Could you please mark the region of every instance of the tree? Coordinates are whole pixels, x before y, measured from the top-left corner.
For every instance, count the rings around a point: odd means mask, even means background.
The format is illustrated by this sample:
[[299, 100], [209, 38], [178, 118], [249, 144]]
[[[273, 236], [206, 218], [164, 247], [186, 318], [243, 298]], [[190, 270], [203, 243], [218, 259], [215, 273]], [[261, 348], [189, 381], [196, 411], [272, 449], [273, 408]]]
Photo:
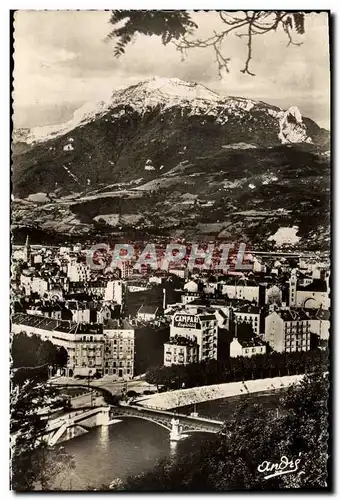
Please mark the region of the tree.
[[35, 335], [28, 336], [25, 332], [21, 332], [18, 334], [13, 335], [12, 343], [11, 347], [12, 363], [13, 368], [26, 367], [36, 367], [44, 365], [51, 365], [63, 367], [67, 364], [67, 351], [62, 347], [58, 347], [48, 340], [42, 340], [39, 336]]
[[[307, 352], [280, 353], [272, 352], [265, 354], [260, 354], [247, 358], [240, 357], [234, 358], [228, 358], [224, 360], [215, 360], [203, 361], [186, 365], [161, 366], [149, 368], [146, 373], [146, 381], [157, 386], [163, 385], [166, 389], [179, 389], [184, 382], [186, 388], [197, 386], [254, 379], [277, 377], [288, 375], [302, 374], [312, 372], [316, 366], [326, 366], [329, 354], [327, 350], [315, 349]], [[247, 324], [240, 324], [247, 331], [253, 332], [251, 325]]]
[[329, 416], [328, 407], [329, 391], [330, 389], [328, 375], [318, 368], [314, 373], [305, 376], [297, 387], [289, 389], [283, 400], [283, 407], [287, 414], [280, 424], [285, 433], [285, 440], [281, 440], [281, 450], [295, 455], [302, 454], [304, 474], [295, 476], [286, 476], [283, 480], [286, 487], [303, 488], [315, 488], [326, 487], [327, 481], [328, 440], [329, 436], [328, 421]]
[[65, 367], [67, 364], [68, 359], [68, 355], [67, 350], [63, 347], [62, 346], [58, 348], [57, 349], [55, 360], [57, 366], [60, 367]]
[[171, 40], [180, 38], [198, 26], [192, 20], [186, 11], [172, 11], [120, 10], [114, 10], [111, 14], [110, 23], [115, 26], [124, 22], [124, 26], [119, 26], [112, 30], [108, 36], [109, 39], [118, 38], [114, 53], [117, 57], [124, 54], [127, 44], [131, 42], [136, 34], [139, 33], [150, 36], [153, 35], [161, 36], [163, 44], [168, 44]]
[[269, 11], [248, 11], [236, 12], [221, 11], [215, 12], [221, 23], [221, 28], [212, 35], [204, 39], [194, 38], [194, 33], [198, 26], [192, 20], [188, 11], [172, 11], [114, 10], [111, 15], [110, 22], [115, 28], [108, 34], [108, 39], [118, 39], [114, 51], [115, 56], [118, 57], [125, 53], [126, 46], [134, 39], [137, 34], [160, 36], [164, 45], [173, 42], [184, 58], [188, 49], [199, 48], [211, 48], [214, 53], [219, 75], [221, 78], [223, 71], [229, 72], [230, 57], [224, 53], [223, 43], [227, 40], [229, 35], [232, 34], [245, 39], [247, 48], [247, 55], [244, 67], [241, 72], [253, 76], [254, 74], [250, 69], [250, 64], [252, 60], [252, 44], [254, 36], [265, 35], [271, 32], [283, 31], [287, 35], [288, 44], [301, 45], [301, 41], [297, 42], [293, 39], [295, 35], [302, 36], [305, 32], [305, 18], [307, 14], [303, 12]]
[[[172, 491], [194, 492], [242, 490], [267, 490], [291, 488], [321, 488], [327, 488], [328, 429], [327, 415], [328, 387], [328, 379], [320, 369], [305, 377], [301, 383], [291, 387], [282, 399], [278, 418], [273, 412], [266, 411], [257, 405], [250, 407], [245, 403], [237, 409], [231, 419], [226, 422], [222, 433], [185, 454], [178, 456], [176, 460], [164, 460], [152, 470], [136, 477], [130, 477], [124, 482], [118, 484], [116, 489], [128, 491]], [[258, 466], [263, 462], [280, 463], [282, 455], [291, 460], [300, 460], [300, 466], [296, 472], [265, 479]]]
[[[69, 476], [70, 470], [75, 469], [75, 464], [72, 456], [67, 453], [62, 446], [48, 447], [45, 442], [35, 450], [34, 461], [34, 465], [37, 471], [37, 474], [35, 480], [37, 484], [42, 491], [47, 491], [57, 489], [59, 492], [59, 487], [55, 489], [53, 483], [59, 475], [64, 475]], [[61, 482], [63, 482], [62, 478]]]
[[47, 489], [51, 488], [54, 480], [62, 470], [75, 468], [72, 458], [57, 446], [53, 448], [49, 447], [44, 439], [47, 421], [46, 417], [52, 410], [61, 407], [62, 401], [57, 390], [34, 378], [26, 378], [22, 383], [12, 383], [11, 392], [10, 417], [11, 447], [11, 486], [14, 491], [32, 491], [39, 484], [42, 489]]

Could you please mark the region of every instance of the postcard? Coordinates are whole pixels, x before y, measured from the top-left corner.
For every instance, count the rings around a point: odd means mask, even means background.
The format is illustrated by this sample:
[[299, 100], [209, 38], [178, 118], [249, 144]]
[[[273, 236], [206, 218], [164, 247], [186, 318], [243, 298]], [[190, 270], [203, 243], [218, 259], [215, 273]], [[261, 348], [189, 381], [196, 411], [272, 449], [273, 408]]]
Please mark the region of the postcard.
[[330, 114], [330, 11], [45, 10], [17, 10], [12, 12], [13, 62], [11, 161], [11, 387], [10, 406], [11, 490], [20, 491], [229, 492], [331, 490], [330, 396], [330, 298], [331, 191]]

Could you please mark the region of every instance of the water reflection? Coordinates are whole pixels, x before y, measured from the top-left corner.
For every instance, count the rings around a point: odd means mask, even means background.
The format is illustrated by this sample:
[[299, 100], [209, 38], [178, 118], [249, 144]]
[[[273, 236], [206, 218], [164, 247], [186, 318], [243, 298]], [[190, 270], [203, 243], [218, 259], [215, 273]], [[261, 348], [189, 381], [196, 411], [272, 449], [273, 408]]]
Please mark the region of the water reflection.
[[172, 459], [176, 457], [177, 456], [178, 446], [178, 442], [174, 441], [170, 441], [170, 456]]
[[107, 450], [109, 446], [109, 426], [104, 425], [99, 428], [99, 447], [103, 452]]

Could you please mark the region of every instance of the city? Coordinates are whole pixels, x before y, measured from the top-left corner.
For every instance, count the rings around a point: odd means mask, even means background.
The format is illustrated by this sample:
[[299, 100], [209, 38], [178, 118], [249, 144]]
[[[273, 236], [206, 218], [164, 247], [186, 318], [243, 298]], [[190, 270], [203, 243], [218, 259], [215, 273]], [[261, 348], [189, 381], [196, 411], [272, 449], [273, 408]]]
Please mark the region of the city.
[[[291, 258], [268, 255], [261, 257], [245, 254], [246, 271], [237, 271], [236, 256], [232, 255], [226, 269], [218, 275], [199, 262], [192, 272], [182, 268], [155, 271], [146, 265], [136, 272], [133, 260], [119, 262], [117, 270], [108, 265], [95, 270], [86, 264], [87, 250], [80, 245], [56, 247], [31, 246], [28, 236], [24, 247], [13, 250], [12, 277], [12, 335], [37, 336], [65, 351], [64, 366], [48, 366], [48, 375], [75, 408], [84, 408], [84, 419], [89, 407], [108, 405], [100, 391], [104, 390], [130, 404], [138, 403], [145, 409], [171, 410], [224, 397], [288, 386], [306, 372], [306, 366], [294, 362], [296, 353], [305, 353], [305, 363], [316, 361], [314, 353], [327, 350], [329, 337], [329, 261], [323, 256]], [[185, 368], [197, 364], [202, 367], [214, 363], [226, 367], [232, 358], [236, 360], [253, 357], [255, 361], [249, 382], [245, 368], [240, 375], [234, 372], [233, 382], [225, 383], [225, 377], [217, 372], [214, 379], [197, 387], [198, 377], [193, 383]], [[283, 371], [278, 363], [266, 374], [255, 369], [277, 353], [285, 356]], [[180, 441], [182, 432], [172, 423], [170, 441]], [[58, 438], [58, 442], [78, 435], [66, 427]], [[85, 388], [85, 394], [70, 397], [69, 387]], [[174, 366], [178, 367], [177, 374], [171, 372]]]

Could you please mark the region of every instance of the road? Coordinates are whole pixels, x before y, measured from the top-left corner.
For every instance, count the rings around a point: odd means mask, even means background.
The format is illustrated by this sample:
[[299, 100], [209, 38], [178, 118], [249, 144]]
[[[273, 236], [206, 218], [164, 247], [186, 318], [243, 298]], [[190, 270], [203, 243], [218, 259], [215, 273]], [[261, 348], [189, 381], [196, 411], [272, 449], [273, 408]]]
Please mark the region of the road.
[[[133, 379], [133, 380], [127, 382], [117, 381], [113, 381], [111, 377], [107, 376], [97, 380], [90, 381], [90, 387], [100, 387], [108, 390], [114, 395], [121, 394], [123, 389], [132, 390], [142, 394], [144, 390], [157, 391], [156, 387], [147, 383], [146, 381]], [[88, 383], [87, 379], [78, 379], [66, 377], [54, 377], [50, 380], [53, 384], [70, 385], [87, 385]]]
[[72, 408], [77, 408], [87, 406], [104, 406], [107, 404], [106, 403], [103, 396], [99, 396], [91, 397], [91, 393], [90, 393], [72, 398], [71, 401]]

